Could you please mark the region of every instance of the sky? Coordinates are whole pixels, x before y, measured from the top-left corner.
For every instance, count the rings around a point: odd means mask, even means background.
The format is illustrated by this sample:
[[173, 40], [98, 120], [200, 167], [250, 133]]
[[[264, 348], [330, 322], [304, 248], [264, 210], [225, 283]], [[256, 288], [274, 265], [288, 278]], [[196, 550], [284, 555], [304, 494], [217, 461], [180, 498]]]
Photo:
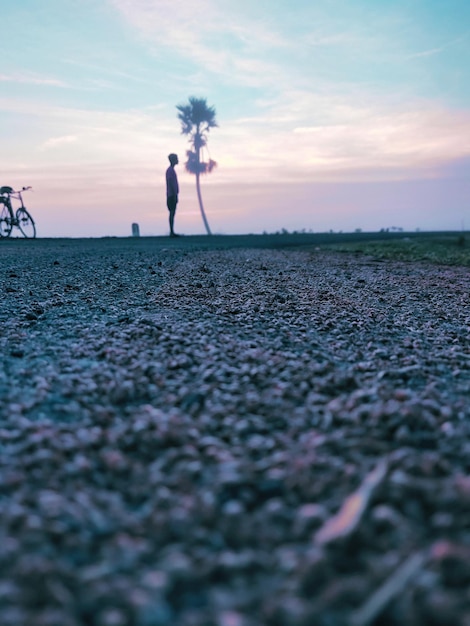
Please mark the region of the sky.
[[0, 41], [0, 185], [34, 187], [23, 199], [36, 220], [39, 237], [81, 237], [130, 236], [132, 223], [138, 223], [141, 235], [168, 235], [164, 177], [170, 151], [179, 154], [180, 199], [176, 219], [176, 232], [199, 235], [205, 232], [198, 205], [194, 177], [183, 169], [188, 141], [182, 134], [176, 108], [190, 97], [205, 98], [216, 110], [217, 127], [209, 132], [207, 157], [216, 160], [218, 168], [201, 180], [205, 210], [213, 233], [230, 234], [287, 231], [375, 231], [396, 226], [410, 231], [470, 229], [470, 2], [466, 0], [216, 0], [0, 0], [0, 21], [4, 35]]

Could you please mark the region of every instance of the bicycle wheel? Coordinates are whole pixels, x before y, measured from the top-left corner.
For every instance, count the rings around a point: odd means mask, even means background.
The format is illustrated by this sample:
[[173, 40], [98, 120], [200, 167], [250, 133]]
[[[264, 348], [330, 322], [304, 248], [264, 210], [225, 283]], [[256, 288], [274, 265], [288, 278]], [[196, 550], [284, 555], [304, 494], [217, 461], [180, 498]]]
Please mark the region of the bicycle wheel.
[[28, 211], [24, 208], [19, 208], [16, 212], [16, 219], [18, 227], [26, 239], [27, 238], [36, 238], [36, 229], [34, 221]]
[[4, 238], [9, 237], [12, 229], [12, 222], [11, 215], [9, 209], [6, 204], [0, 202], [0, 206], [1, 210], [0, 215], [0, 237]]

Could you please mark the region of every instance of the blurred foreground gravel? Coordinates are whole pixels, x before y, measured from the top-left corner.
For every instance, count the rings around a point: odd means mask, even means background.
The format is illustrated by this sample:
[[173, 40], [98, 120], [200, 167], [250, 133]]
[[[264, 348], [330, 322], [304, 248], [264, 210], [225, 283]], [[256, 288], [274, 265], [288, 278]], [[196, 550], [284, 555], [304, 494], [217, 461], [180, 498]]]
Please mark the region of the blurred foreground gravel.
[[417, 626], [470, 626], [470, 278], [468, 268], [396, 262], [338, 253], [250, 249], [211, 249], [155, 239], [0, 242], [0, 338], [2, 357], [0, 376], [0, 622], [2, 626]]

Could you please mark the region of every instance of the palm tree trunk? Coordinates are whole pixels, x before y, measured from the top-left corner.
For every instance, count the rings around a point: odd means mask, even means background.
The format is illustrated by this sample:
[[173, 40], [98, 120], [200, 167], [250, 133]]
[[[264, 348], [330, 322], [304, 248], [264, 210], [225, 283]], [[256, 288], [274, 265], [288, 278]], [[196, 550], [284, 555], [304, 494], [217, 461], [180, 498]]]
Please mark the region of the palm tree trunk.
[[205, 214], [202, 198], [200, 187], [200, 175], [198, 171], [196, 174], [196, 183], [197, 193], [201, 214], [208, 236], [212, 234]]

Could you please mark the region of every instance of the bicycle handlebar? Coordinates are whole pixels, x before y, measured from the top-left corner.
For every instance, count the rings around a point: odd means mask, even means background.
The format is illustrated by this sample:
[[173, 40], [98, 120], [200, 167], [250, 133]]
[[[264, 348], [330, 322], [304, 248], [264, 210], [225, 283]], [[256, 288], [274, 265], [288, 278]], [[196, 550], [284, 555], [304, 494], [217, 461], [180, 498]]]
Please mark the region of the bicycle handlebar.
[[22, 188], [18, 190], [14, 190], [10, 193], [16, 194], [20, 194], [25, 191], [32, 189], [32, 187], [30, 186], [22, 187]]
[[30, 186], [25, 186], [18, 190], [14, 190], [13, 188], [5, 186], [6, 187], [1, 187], [1, 191], [2, 195], [14, 195], [16, 196], [21, 195], [22, 192], [32, 189], [32, 187]]

